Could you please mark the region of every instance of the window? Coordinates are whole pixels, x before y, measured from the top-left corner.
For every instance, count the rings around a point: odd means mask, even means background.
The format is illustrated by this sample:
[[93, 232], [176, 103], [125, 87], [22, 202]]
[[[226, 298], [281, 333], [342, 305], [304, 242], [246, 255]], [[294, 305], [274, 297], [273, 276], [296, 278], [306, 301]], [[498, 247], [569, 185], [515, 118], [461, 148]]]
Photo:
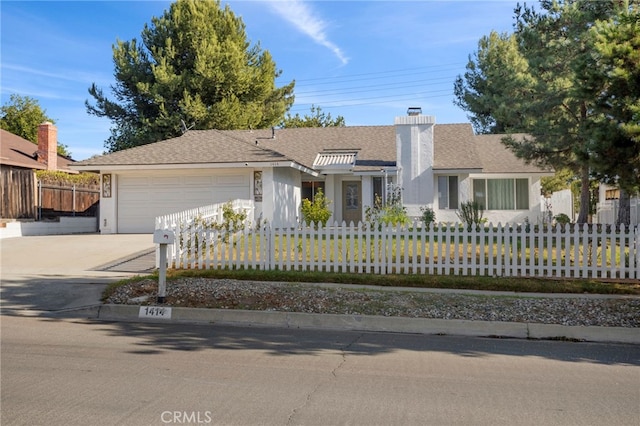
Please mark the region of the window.
[[383, 178], [381, 177], [373, 177], [373, 197], [374, 203], [378, 196], [382, 202], [383, 199]]
[[529, 184], [528, 179], [475, 179], [473, 182], [473, 194], [474, 200], [487, 210], [529, 210]]
[[440, 209], [456, 209], [459, 207], [458, 196], [458, 176], [438, 176], [438, 205]]
[[372, 177], [372, 201], [375, 202], [378, 198], [384, 205], [388, 201], [388, 197], [392, 197], [393, 196], [392, 192], [394, 191], [394, 180], [393, 176], [387, 175], [383, 177], [377, 176]]
[[301, 195], [301, 199], [308, 199], [311, 201], [313, 201], [316, 193], [320, 190], [326, 195], [324, 190], [325, 186], [325, 183], [321, 181], [309, 181], [305, 182], [302, 182]]
[[610, 189], [605, 191], [605, 199], [608, 200], [618, 200], [620, 197], [620, 190], [618, 189]]

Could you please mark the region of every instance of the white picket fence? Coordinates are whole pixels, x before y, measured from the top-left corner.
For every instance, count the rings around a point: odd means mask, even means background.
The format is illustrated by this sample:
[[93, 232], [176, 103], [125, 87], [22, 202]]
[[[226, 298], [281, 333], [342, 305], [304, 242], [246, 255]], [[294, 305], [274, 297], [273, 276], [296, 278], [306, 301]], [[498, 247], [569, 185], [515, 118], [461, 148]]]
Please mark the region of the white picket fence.
[[[216, 203], [211, 205], [199, 207], [157, 217], [155, 221], [155, 229], [175, 229], [179, 226], [190, 226], [196, 221], [200, 219], [221, 222], [223, 221], [223, 206], [228, 203]], [[254, 206], [251, 200], [243, 200], [237, 199], [230, 202], [235, 213], [241, 210], [247, 212], [247, 217], [252, 217]]]
[[326, 227], [300, 226], [289, 229], [279, 229], [266, 225], [259, 228], [248, 226], [241, 230], [233, 231], [206, 228], [194, 222], [172, 222], [177, 242], [170, 246], [167, 255], [168, 267], [180, 269], [242, 269], [316, 271], [347, 273], [463, 275], [640, 279], [640, 229], [587, 225], [540, 227], [532, 225], [487, 225], [478, 229], [466, 229], [463, 225], [439, 224], [426, 229], [418, 222], [407, 228], [398, 228], [382, 225], [372, 227], [364, 224], [335, 224]]

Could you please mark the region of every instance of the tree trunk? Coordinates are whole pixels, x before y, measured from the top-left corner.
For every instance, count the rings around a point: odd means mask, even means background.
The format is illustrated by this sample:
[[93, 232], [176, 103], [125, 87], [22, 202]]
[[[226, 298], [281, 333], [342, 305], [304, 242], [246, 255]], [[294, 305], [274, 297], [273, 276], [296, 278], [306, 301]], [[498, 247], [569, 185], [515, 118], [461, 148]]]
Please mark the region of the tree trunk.
[[618, 213], [616, 223], [619, 226], [624, 224], [628, 227], [631, 221], [630, 218], [630, 194], [626, 191], [620, 187], [620, 193]]
[[583, 224], [588, 222], [588, 218], [590, 209], [590, 190], [589, 167], [583, 167], [581, 171], [581, 184], [580, 205], [580, 209], [577, 221], [578, 224]]

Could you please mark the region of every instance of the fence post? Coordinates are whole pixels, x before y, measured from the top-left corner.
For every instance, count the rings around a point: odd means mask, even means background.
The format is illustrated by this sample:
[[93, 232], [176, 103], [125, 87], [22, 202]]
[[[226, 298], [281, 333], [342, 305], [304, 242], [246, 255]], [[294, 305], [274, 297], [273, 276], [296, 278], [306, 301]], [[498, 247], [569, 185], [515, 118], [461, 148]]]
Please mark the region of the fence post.
[[42, 220], [42, 184], [40, 180], [38, 180], [38, 211], [37, 220], [40, 221]]
[[74, 216], [75, 218], [76, 212], [76, 186], [75, 183], [72, 187], [72, 216]]

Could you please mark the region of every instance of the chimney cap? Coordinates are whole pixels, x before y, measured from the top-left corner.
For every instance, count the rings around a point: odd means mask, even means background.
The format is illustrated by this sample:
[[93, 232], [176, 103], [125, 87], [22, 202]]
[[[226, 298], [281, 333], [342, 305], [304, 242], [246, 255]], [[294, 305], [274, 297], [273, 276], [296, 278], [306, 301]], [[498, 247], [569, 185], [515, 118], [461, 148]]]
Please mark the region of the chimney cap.
[[419, 115], [423, 112], [422, 111], [421, 107], [409, 107], [407, 110], [407, 114], [410, 116], [414, 116]]

